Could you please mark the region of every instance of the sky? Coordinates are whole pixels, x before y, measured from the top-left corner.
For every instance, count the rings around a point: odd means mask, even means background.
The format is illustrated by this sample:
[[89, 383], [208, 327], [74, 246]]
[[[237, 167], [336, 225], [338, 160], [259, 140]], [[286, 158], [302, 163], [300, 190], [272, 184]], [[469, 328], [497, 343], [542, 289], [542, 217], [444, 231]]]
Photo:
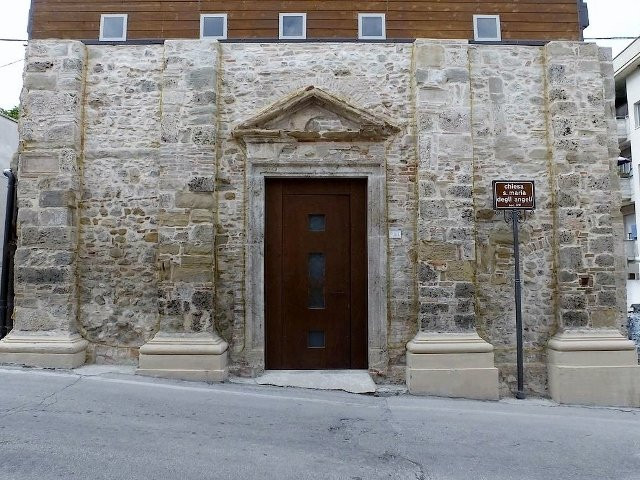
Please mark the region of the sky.
[[[640, 36], [640, 0], [588, 0], [590, 23], [590, 27], [585, 30], [585, 38], [594, 37]], [[22, 85], [22, 77], [24, 46], [23, 42], [10, 42], [0, 41], [0, 107], [7, 109], [11, 108], [19, 103], [19, 96]], [[6, 38], [27, 39], [27, 23], [30, 0], [0, 0], [0, 38]], [[598, 44], [612, 48], [614, 56], [625, 48], [631, 40], [608, 41], [604, 40], [597, 40]]]

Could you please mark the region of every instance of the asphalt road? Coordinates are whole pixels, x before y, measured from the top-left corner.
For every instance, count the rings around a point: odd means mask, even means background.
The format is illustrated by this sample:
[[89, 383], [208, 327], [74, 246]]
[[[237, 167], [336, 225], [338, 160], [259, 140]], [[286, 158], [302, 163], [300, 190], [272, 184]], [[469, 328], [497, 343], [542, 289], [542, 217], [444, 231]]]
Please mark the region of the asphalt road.
[[476, 480], [529, 479], [640, 479], [640, 410], [568, 407], [541, 401], [482, 402], [409, 396], [377, 397], [343, 393], [231, 384], [216, 385], [158, 380], [119, 374], [89, 376], [28, 369], [0, 369], [0, 479], [22, 480], [75, 479], [182, 479], [472, 479]]

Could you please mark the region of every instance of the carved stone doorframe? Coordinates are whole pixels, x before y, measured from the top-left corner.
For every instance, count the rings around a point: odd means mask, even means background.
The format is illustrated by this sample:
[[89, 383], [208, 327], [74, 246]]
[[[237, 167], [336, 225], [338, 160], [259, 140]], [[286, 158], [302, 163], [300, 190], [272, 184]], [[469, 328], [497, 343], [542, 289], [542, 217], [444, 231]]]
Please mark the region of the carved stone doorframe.
[[245, 277], [246, 303], [246, 312], [245, 349], [255, 368], [259, 371], [264, 369], [265, 329], [264, 253], [265, 211], [265, 179], [269, 177], [284, 178], [367, 178], [367, 247], [368, 259], [367, 263], [368, 321], [368, 354], [369, 370], [384, 370], [388, 365], [387, 344], [387, 248], [384, 224], [385, 212], [385, 197], [384, 176], [381, 166], [359, 166], [355, 168], [326, 164], [319, 168], [317, 164], [282, 165], [275, 167], [257, 162], [250, 161], [248, 167], [248, 176], [247, 195], [248, 199], [247, 252]]
[[[367, 182], [367, 265], [368, 367], [371, 372], [384, 371], [388, 366], [387, 333], [387, 306], [388, 290], [386, 190], [386, 143], [389, 136], [399, 129], [385, 121], [353, 107], [318, 89], [309, 88], [273, 106], [275, 111], [268, 111], [236, 128], [235, 135], [243, 145], [246, 153], [247, 203], [247, 244], [245, 268], [245, 330], [244, 357], [256, 375], [263, 372], [265, 364], [265, 275], [264, 266], [265, 244], [265, 204], [266, 178], [365, 178]], [[306, 130], [309, 125], [328, 125], [327, 130]], [[282, 125], [290, 126], [305, 125], [299, 130], [283, 130]], [[305, 117], [306, 110], [310, 118]]]

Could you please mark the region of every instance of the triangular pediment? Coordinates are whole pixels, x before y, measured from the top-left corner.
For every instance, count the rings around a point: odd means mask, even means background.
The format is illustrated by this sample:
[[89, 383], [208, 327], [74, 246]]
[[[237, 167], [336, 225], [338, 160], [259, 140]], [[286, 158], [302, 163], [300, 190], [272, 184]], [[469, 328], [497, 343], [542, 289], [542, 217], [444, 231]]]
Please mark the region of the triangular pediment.
[[279, 138], [287, 138], [299, 141], [381, 141], [400, 130], [385, 119], [348, 104], [342, 100], [320, 89], [311, 86], [275, 103], [254, 117], [237, 126], [234, 132], [234, 137], [256, 142], [273, 140]]

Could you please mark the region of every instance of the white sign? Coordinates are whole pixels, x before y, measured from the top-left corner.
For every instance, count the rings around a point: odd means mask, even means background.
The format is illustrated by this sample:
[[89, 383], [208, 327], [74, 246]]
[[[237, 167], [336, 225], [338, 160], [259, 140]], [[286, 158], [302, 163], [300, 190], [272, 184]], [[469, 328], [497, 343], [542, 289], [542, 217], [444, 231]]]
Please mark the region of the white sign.
[[400, 229], [390, 229], [389, 232], [389, 238], [392, 239], [401, 239], [402, 237], [402, 230]]

